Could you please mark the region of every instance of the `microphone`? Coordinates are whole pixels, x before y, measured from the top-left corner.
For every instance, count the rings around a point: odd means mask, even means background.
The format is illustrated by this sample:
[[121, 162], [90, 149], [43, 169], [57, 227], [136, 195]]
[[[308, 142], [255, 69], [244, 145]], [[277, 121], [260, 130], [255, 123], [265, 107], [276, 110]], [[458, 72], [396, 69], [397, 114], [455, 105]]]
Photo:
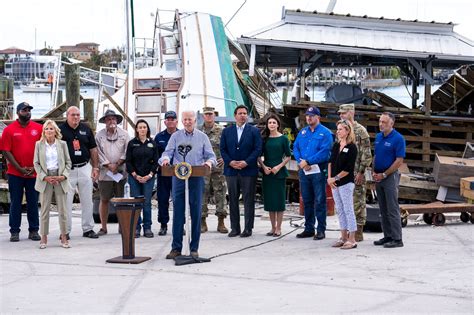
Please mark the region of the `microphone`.
[[190, 144], [180, 144], [182, 145], [178, 145], [178, 152], [182, 157], [183, 155], [183, 160], [185, 161], [186, 156], [192, 149], [192, 145]]

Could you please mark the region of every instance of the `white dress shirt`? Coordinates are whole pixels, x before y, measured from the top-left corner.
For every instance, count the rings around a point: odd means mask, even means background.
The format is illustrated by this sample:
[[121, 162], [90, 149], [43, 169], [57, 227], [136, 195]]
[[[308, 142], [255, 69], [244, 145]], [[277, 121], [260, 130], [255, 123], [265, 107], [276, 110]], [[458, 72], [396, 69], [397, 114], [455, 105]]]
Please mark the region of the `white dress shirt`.
[[48, 142], [45, 142], [46, 146], [45, 145], [46, 165], [48, 170], [60, 169], [59, 168], [58, 156], [56, 142], [50, 145]]
[[240, 139], [241, 137], [246, 124], [244, 123], [243, 125], [239, 127], [240, 126], [236, 125], [237, 131], [238, 142], [240, 142]]

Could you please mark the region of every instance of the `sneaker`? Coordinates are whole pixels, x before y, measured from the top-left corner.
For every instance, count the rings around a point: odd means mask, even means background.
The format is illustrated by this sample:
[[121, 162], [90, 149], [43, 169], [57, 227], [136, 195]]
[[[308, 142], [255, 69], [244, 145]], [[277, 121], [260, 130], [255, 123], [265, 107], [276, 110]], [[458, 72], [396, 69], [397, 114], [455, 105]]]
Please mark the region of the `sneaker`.
[[388, 242], [383, 245], [385, 249], [386, 248], [392, 248], [403, 247], [404, 245], [402, 240], [393, 240], [389, 242]]
[[107, 234], [107, 230], [105, 230], [101, 228], [97, 234], [99, 237]]
[[10, 242], [18, 242], [20, 240], [19, 237], [19, 233], [11, 233]]
[[39, 234], [38, 235], [38, 231], [30, 231], [29, 234], [28, 239], [35, 241], [37, 241], [41, 240], [41, 238]]
[[181, 256], [181, 252], [177, 250], [171, 250], [171, 251], [166, 257], [166, 259], [173, 259], [179, 256]]
[[152, 229], [144, 229], [144, 237], [148, 238], [152, 238], [154, 237], [154, 233], [150, 230]]
[[312, 232], [308, 231], [304, 230], [306, 231], [303, 231], [303, 232], [296, 235], [297, 238], [307, 238], [312, 237], [316, 234], [315, 233], [313, 230]]
[[140, 238], [140, 234], [141, 230], [140, 229], [136, 229], [135, 234], [135, 238]]
[[91, 238], [95, 239], [99, 238], [99, 235], [92, 230], [88, 231], [83, 233], [83, 237]]
[[387, 243], [392, 241], [392, 238], [388, 237], [384, 237], [380, 239], [373, 242], [374, 245], [377, 246], [381, 246]]

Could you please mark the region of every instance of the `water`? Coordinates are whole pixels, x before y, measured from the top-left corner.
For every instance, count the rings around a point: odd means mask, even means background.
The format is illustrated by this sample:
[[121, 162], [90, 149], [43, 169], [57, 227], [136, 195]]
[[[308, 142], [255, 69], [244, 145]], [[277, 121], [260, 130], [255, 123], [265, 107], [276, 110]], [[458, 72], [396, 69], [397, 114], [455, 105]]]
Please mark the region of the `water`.
[[[32, 118], [40, 118], [52, 109], [51, 102], [51, 93], [25, 93], [19, 88], [14, 88], [14, 112], [16, 109], [16, 105], [20, 103], [25, 101], [35, 108], [32, 111]], [[80, 90], [81, 96], [84, 98], [93, 98], [95, 103], [97, 103], [99, 89], [94, 86], [89, 86], [85, 87], [81, 87]], [[60, 90], [62, 90], [63, 100], [65, 100], [65, 89], [60, 87]]]

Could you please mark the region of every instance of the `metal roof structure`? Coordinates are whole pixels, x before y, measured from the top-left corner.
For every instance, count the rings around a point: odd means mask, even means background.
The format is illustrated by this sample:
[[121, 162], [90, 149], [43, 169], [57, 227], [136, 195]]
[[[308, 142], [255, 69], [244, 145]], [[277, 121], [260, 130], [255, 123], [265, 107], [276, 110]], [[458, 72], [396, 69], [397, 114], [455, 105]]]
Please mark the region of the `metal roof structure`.
[[281, 21], [247, 35], [243, 35], [237, 40], [247, 52], [251, 63], [262, 66], [283, 67], [296, 66], [306, 62], [312, 63], [318, 59], [318, 66], [373, 66], [400, 65], [410, 59], [422, 64], [424, 60], [430, 60], [433, 67], [455, 67], [464, 64], [474, 63], [474, 42], [452, 31], [455, 24], [451, 23], [424, 22], [395, 19], [376, 18], [364, 16], [339, 15], [331, 13], [305, 12], [298, 10], [284, 10]]

